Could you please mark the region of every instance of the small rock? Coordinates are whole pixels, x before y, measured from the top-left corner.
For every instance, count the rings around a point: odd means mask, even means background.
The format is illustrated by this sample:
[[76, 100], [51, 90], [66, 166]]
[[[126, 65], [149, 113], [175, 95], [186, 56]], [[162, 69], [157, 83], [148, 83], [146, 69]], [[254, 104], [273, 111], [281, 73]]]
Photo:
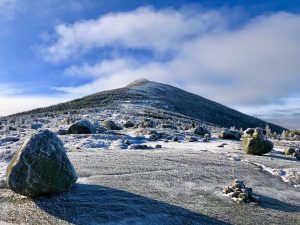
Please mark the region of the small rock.
[[130, 140], [126, 139], [124, 142], [124, 144], [131, 145], [132, 144]]
[[236, 140], [240, 140], [241, 136], [241, 133], [239, 131], [235, 130], [225, 130], [221, 132], [219, 136], [221, 137], [219, 138], [225, 139]]
[[129, 120], [125, 122], [123, 126], [126, 128], [131, 128], [135, 126], [135, 124], [131, 121]]
[[92, 124], [87, 120], [81, 120], [77, 122], [70, 126], [67, 132], [67, 134], [91, 134], [95, 133], [95, 130]]
[[297, 160], [300, 160], [300, 151], [298, 148], [298, 151], [297, 149], [293, 155]]
[[172, 140], [175, 142], [178, 142], [179, 140], [177, 136], [175, 136], [175, 138], [174, 136]]
[[113, 121], [111, 120], [107, 120], [103, 122], [103, 126], [104, 126], [109, 129], [112, 130], [120, 130], [123, 128], [119, 126]]
[[196, 142], [199, 140], [195, 137], [191, 136], [187, 137], [184, 139], [189, 142]]
[[194, 130], [194, 134], [199, 135], [203, 137], [206, 135], [204, 134], [210, 134], [208, 135], [212, 134], [210, 132], [206, 127], [202, 126], [197, 126]]
[[36, 130], [42, 127], [42, 124], [31, 124], [31, 129], [35, 129]]
[[295, 153], [295, 149], [290, 147], [288, 149], [287, 147], [284, 151], [286, 156], [287, 155], [291, 155], [291, 156]]
[[154, 147], [157, 148], [162, 148], [162, 145], [158, 144]]

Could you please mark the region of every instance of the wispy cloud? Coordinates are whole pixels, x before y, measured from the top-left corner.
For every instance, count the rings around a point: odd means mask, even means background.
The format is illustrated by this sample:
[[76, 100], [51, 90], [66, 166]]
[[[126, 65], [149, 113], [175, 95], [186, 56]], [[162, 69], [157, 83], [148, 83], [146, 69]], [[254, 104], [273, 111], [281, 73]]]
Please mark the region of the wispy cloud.
[[146, 49], [156, 52], [173, 53], [169, 61], [162, 61], [155, 59], [143, 61], [133, 54], [127, 54], [111, 59], [103, 59], [95, 64], [74, 65], [66, 69], [65, 73], [80, 76], [93, 76], [95, 81], [78, 87], [68, 87], [62, 89], [68, 92], [86, 94], [101, 89], [118, 87], [130, 81], [141, 77], [181, 85], [189, 90], [228, 104], [245, 103], [271, 102], [279, 98], [284, 98], [297, 93], [297, 85], [300, 81], [300, 65], [298, 60], [300, 56], [300, 16], [286, 13], [280, 13], [256, 18], [241, 27], [233, 29], [223, 21], [229, 17], [217, 11], [200, 12], [189, 16], [183, 12], [172, 10], [155, 10], [151, 8], [141, 8], [131, 12], [108, 14], [96, 20], [81, 21], [71, 25], [62, 24], [56, 28], [57, 36], [56, 42], [44, 49], [48, 57], [55, 61], [63, 61], [77, 55], [84, 54], [96, 48], [100, 49], [105, 47], [135, 49]]
[[94, 20], [80, 21], [71, 25], [61, 24], [56, 27], [57, 41], [52, 45], [43, 50], [48, 59], [55, 62], [68, 59], [85, 53], [94, 48], [100, 48], [108, 46], [112, 46], [115, 48], [149, 49], [154, 51], [163, 52], [175, 49], [188, 39], [192, 38], [196, 35], [207, 32], [212, 29], [216, 29], [223, 26], [223, 21], [219, 12], [215, 11], [204, 12], [200, 14], [191, 15], [187, 12], [176, 11], [171, 9], [159, 10], [155, 10], [149, 7], [144, 7], [130, 12], [118, 13], [113, 13], [102, 16], [98, 19]]
[[0, 95], [0, 104], [1, 108], [0, 112], [0, 116], [3, 116], [12, 114], [33, 109], [38, 107], [42, 107], [49, 106], [55, 104], [64, 102], [70, 100], [74, 98], [74, 96], [64, 94], [62, 95], [42, 96], [44, 95], [25, 95], [24, 92], [20, 86], [14, 86], [1, 84], [0, 87], [1, 92]]

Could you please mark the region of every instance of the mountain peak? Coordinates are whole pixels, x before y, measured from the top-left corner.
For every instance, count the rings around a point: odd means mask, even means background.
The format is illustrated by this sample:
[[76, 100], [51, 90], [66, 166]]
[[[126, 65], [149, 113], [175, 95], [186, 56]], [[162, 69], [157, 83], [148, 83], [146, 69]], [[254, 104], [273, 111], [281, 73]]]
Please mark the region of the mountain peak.
[[126, 86], [127, 87], [135, 87], [144, 85], [148, 83], [150, 83], [152, 82], [146, 79], [140, 79], [133, 81], [133, 82]]

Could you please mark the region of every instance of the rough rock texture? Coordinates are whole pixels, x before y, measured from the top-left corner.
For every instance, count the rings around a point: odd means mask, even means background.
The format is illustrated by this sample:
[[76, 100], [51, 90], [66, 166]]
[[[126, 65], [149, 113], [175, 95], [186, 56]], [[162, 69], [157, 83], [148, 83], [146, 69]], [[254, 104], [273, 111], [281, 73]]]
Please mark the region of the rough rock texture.
[[204, 137], [205, 134], [209, 134], [210, 136], [210, 132], [206, 127], [202, 126], [197, 126], [194, 130], [194, 134], [199, 135], [203, 137]]
[[103, 122], [103, 125], [107, 128], [111, 130], [121, 130], [122, 128], [115, 123], [115, 122], [111, 120], [107, 120]]
[[243, 137], [243, 147], [244, 151], [248, 154], [258, 155], [262, 155], [267, 153], [271, 151], [273, 148], [273, 143], [265, 138], [263, 134], [263, 130], [260, 128], [255, 128], [253, 132], [246, 132], [250, 130], [247, 129]]
[[236, 140], [240, 140], [241, 136], [241, 133], [239, 131], [235, 130], [223, 130], [220, 134], [220, 138], [227, 139]]
[[7, 168], [6, 174], [9, 187], [15, 192], [27, 196], [33, 197], [45, 194], [60, 193], [66, 190], [77, 181], [77, 176], [73, 167], [66, 154], [66, 152], [61, 141], [55, 134], [48, 130], [44, 131], [36, 134], [26, 141], [20, 149], [16, 153]]
[[285, 151], [284, 149], [285, 155], [289, 155], [293, 156], [294, 152], [295, 154], [295, 149], [290, 147], [288, 148], [286, 148]]
[[186, 141], [191, 142], [196, 142], [199, 140], [195, 137], [191, 136], [187, 136], [185, 139]]
[[135, 124], [131, 121], [129, 120], [125, 122], [123, 126], [126, 128], [131, 128], [135, 126]]
[[67, 134], [90, 134], [95, 133], [94, 127], [93, 126], [89, 121], [85, 120], [82, 120], [78, 121], [69, 127]]

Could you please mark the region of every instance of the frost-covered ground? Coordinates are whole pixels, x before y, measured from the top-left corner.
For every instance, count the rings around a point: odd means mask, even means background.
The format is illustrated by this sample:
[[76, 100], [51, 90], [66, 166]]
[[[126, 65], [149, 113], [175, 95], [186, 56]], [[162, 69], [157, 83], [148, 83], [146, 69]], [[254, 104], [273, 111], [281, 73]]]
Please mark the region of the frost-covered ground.
[[[192, 135], [192, 131], [188, 129], [179, 129], [190, 122], [188, 118], [174, 118], [154, 119], [157, 124], [157, 128], [129, 128], [117, 132], [107, 131], [90, 135], [59, 135], [65, 146], [69, 157], [74, 165], [79, 177], [76, 185], [68, 192], [58, 196], [44, 197], [33, 200], [13, 193], [5, 187], [5, 169], [14, 153], [22, 144], [24, 140], [36, 131], [31, 125], [41, 124], [41, 129], [49, 129], [57, 133], [68, 128], [67, 119], [68, 115], [60, 114], [44, 116], [25, 116], [15, 119], [10, 118], [3, 122], [0, 132], [0, 207], [0, 222], [11, 224], [69, 224], [229, 224], [300, 224], [300, 166], [298, 161], [281, 153], [286, 146], [292, 145], [300, 147], [300, 142], [285, 143], [277, 142], [272, 153], [262, 156], [245, 155], [241, 148], [241, 142], [217, 139], [217, 133], [220, 129], [213, 127], [208, 127], [214, 132], [212, 140], [207, 143], [200, 141], [191, 143], [184, 140], [185, 136]], [[128, 120], [138, 123], [146, 115], [139, 109], [134, 109], [134, 114], [128, 105], [121, 111], [85, 111], [79, 114], [73, 114], [71, 120], [88, 119], [101, 130], [101, 121], [111, 119], [121, 124]], [[247, 205], [239, 205], [222, 194], [223, 187], [229, 184], [234, 178], [243, 179], [247, 186], [252, 187], [256, 195], [260, 197], [262, 202], [261, 206], [255, 207]], [[125, 140], [135, 144], [145, 144], [153, 148], [145, 150], [138, 150], [128, 149]], [[149, 141], [149, 134], [151, 130], [164, 133], [163, 139], [156, 141]], [[161, 128], [161, 122], [175, 124], [177, 129]], [[175, 136], [179, 137], [180, 143], [165, 140]], [[162, 148], [154, 148], [158, 143]], [[223, 143], [227, 143], [222, 147], [217, 147]]]

